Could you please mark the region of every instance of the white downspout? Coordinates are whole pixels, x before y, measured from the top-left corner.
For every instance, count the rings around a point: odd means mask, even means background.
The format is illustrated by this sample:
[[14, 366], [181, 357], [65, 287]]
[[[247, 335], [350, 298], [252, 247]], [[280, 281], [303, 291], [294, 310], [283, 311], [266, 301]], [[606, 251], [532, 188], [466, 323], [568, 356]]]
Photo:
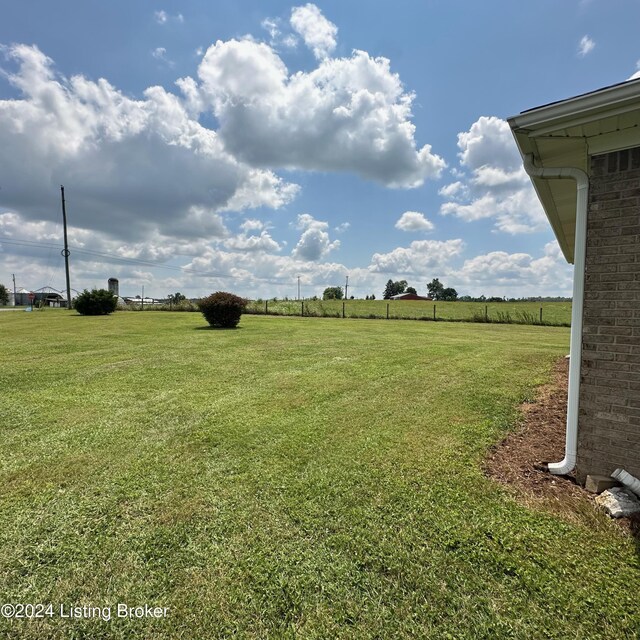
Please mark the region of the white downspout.
[[578, 410], [579, 398], [584, 294], [587, 215], [589, 180], [588, 175], [580, 169], [571, 167], [561, 168], [536, 168], [533, 162], [533, 153], [524, 157], [524, 167], [529, 176], [547, 179], [557, 179], [570, 178], [575, 180], [577, 185], [576, 217], [574, 257], [573, 297], [571, 322], [570, 355], [566, 432], [565, 457], [561, 462], [548, 464], [549, 472], [556, 475], [564, 475], [570, 473], [575, 467], [577, 455]]

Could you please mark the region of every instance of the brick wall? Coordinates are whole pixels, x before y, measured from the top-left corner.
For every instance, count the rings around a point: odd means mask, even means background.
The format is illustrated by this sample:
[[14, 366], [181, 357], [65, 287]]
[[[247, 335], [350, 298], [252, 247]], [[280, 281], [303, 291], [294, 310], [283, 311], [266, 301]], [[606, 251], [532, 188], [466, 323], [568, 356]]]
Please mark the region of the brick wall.
[[580, 482], [590, 473], [609, 475], [618, 466], [640, 478], [640, 147], [593, 157], [591, 161], [591, 179], [587, 227], [586, 273], [578, 439], [577, 475]]

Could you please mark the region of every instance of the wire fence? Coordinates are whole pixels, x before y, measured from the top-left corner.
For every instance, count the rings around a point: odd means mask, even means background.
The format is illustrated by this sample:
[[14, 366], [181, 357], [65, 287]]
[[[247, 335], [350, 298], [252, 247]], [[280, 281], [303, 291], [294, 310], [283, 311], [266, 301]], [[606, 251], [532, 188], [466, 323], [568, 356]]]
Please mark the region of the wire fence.
[[[486, 303], [457, 301], [453, 302], [365, 300], [326, 300], [310, 299], [304, 300], [270, 299], [266, 300], [249, 300], [244, 313], [259, 315], [339, 318], [463, 322], [535, 325], [566, 327], [571, 326], [571, 302], [563, 301], [542, 303], [533, 301], [500, 302]], [[119, 306], [119, 310], [152, 312], [153, 311], [199, 312], [198, 301], [186, 299], [178, 302], [128, 302]], [[37, 308], [48, 305], [39, 300], [32, 305]]]
[[476, 322], [554, 326], [571, 326], [571, 302], [551, 302], [544, 305], [534, 302], [504, 302], [487, 304], [483, 303], [458, 302], [399, 301], [333, 300], [329, 301], [311, 300], [282, 301], [277, 300], [258, 300], [249, 302], [246, 312], [265, 315], [285, 315], [292, 316], [403, 320]]

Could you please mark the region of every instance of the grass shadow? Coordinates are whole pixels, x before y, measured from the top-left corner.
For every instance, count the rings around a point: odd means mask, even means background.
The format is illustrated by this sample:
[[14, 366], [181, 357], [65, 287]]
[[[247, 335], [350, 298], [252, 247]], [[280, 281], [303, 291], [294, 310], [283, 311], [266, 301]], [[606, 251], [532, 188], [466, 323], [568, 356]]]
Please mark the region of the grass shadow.
[[194, 328], [194, 330], [199, 330], [226, 331], [232, 331], [241, 329], [244, 328], [240, 326], [234, 327], [226, 327], [212, 326], [208, 325], [210, 326], [199, 326]]

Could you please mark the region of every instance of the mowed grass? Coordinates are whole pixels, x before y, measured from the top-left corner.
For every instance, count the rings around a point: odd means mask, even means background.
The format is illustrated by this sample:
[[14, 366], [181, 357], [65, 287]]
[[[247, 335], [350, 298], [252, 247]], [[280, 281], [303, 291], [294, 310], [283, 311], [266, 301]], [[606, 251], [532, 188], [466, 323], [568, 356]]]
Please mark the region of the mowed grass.
[[504, 489], [482, 475], [480, 464], [487, 449], [515, 423], [518, 403], [534, 395], [536, 385], [548, 380], [552, 361], [567, 352], [568, 329], [522, 326], [244, 316], [238, 330], [209, 330], [198, 313], [117, 313], [108, 317], [81, 317], [66, 311], [0, 313], [5, 356], [0, 371], [0, 597], [2, 601], [115, 607], [117, 603], [169, 607], [167, 618], [139, 620], [0, 620], [0, 638], [41, 639], [53, 638], [474, 638], [633, 638], [639, 629], [638, 558], [632, 541], [599, 515], [577, 523], [519, 505]]
[[[386, 300], [345, 300], [344, 305], [344, 313], [346, 318], [386, 318], [388, 305], [390, 318], [401, 319], [416, 319], [433, 320], [435, 306], [435, 319], [439, 320], [509, 322], [525, 324], [542, 324], [560, 326], [571, 326], [571, 302], [465, 302], [461, 301], [449, 302]], [[321, 316], [342, 316], [343, 301], [335, 300], [304, 300], [304, 315]], [[302, 301], [292, 300], [268, 300], [266, 304], [268, 314], [302, 315]], [[264, 313], [265, 309], [265, 301], [250, 301], [248, 308], [252, 313]], [[542, 323], [539, 321], [542, 308]]]

